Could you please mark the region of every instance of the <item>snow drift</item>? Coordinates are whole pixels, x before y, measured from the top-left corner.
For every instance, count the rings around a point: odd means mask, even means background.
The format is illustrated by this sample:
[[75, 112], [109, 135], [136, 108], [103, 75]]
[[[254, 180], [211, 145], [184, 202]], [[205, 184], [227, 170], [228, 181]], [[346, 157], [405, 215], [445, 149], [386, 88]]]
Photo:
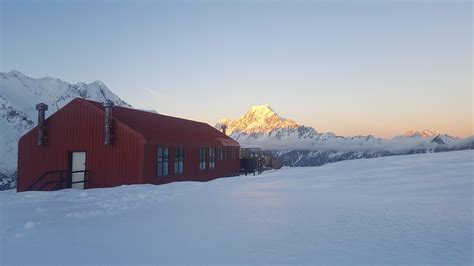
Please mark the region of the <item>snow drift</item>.
[[226, 178], [204, 183], [184, 182], [158, 186], [148, 185], [125, 186], [106, 189], [76, 190], [71, 189], [53, 192], [0, 192], [0, 209], [2, 216], [0, 231], [0, 264], [84, 264], [88, 263], [105, 264], [168, 264], [172, 263], [195, 264], [274, 264], [377, 265], [473, 265], [473, 253], [472, 186], [473, 150], [441, 153], [397, 156], [374, 159], [345, 161], [320, 167], [290, 168], [254, 176]]

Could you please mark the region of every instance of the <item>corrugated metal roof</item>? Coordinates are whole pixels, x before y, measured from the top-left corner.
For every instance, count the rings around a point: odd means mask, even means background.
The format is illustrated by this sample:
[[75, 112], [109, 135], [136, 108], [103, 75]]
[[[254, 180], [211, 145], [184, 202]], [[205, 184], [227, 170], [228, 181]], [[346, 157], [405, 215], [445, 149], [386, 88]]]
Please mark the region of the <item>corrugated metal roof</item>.
[[[239, 143], [208, 124], [180, 118], [163, 115], [145, 111], [122, 107], [114, 107], [112, 113], [113, 118], [126, 125], [139, 133], [145, 138], [148, 143], [153, 144], [186, 145], [239, 146]], [[103, 111], [102, 103], [88, 100], [80, 99], [89, 103]]]

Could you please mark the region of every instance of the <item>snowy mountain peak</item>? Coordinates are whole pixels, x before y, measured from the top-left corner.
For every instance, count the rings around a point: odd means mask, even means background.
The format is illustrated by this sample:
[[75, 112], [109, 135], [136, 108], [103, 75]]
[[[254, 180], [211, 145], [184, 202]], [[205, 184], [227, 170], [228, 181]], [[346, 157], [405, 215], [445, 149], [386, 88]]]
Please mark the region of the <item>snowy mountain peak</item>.
[[424, 138], [433, 137], [437, 135], [438, 134], [434, 132], [426, 129], [422, 131], [418, 131], [417, 129], [412, 129], [402, 134], [401, 136], [406, 137], [420, 137]]
[[252, 106], [247, 113], [242, 116], [236, 120], [226, 119], [221, 119], [216, 126], [216, 128], [220, 128], [221, 125], [226, 125], [228, 134], [237, 133], [237, 132], [242, 133], [250, 134], [255, 133], [267, 133], [275, 130], [282, 129], [287, 129], [289, 128], [294, 129], [299, 127], [300, 125], [293, 120], [287, 119], [280, 117], [267, 103], [262, 105]]
[[277, 115], [275, 111], [267, 104], [262, 104], [264, 105], [260, 105], [252, 106], [248, 112], [249, 113], [254, 115], [257, 116], [265, 117], [270, 116]]
[[25, 77], [27, 76], [25, 75], [21, 72], [16, 70], [12, 70], [3, 74], [10, 76], [15, 76], [13, 75]]
[[21, 72], [20, 71], [12, 70], [13, 71], [6, 72], [4, 73], [0, 72], [0, 77], [3, 79], [16, 79], [22, 81], [28, 79], [28, 77]]
[[101, 88], [107, 88], [107, 86], [101, 81], [97, 80], [88, 85], [94, 85]]

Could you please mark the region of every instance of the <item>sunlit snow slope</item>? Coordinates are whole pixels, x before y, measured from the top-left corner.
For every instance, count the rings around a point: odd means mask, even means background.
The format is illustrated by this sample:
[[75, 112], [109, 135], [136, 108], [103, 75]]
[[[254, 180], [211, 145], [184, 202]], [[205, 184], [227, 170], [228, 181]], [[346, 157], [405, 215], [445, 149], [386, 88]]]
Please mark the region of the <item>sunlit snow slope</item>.
[[270, 264], [280, 263], [295, 264], [302, 263], [340, 265], [369, 264], [373, 265], [404, 264], [472, 265], [473, 212], [473, 150], [442, 153], [400, 156], [340, 162], [319, 167], [289, 168], [256, 176], [227, 178], [205, 183], [190, 182], [176, 183], [161, 186], [141, 185], [102, 189], [15, 193], [11, 191], [0, 192], [1, 225], [0, 230], [0, 264], [21, 263], [97, 263], [101, 264], [130, 263], [189, 263], [214, 264], [231, 263]]

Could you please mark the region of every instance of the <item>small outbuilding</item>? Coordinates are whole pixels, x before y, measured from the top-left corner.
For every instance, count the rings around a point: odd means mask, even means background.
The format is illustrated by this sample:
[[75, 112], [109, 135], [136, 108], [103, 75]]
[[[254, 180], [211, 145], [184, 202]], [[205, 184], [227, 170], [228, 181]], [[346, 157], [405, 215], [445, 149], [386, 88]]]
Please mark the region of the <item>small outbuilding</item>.
[[38, 104], [38, 126], [22, 136], [19, 142], [18, 161], [17, 191], [38, 190], [54, 190], [66, 188], [100, 188], [131, 184], [162, 184], [177, 181], [206, 181], [221, 177], [238, 175], [240, 168], [240, 148], [239, 143], [208, 124], [124, 107], [116, 107], [109, 101], [102, 103], [81, 99], [75, 99], [45, 120], [46, 104]]

